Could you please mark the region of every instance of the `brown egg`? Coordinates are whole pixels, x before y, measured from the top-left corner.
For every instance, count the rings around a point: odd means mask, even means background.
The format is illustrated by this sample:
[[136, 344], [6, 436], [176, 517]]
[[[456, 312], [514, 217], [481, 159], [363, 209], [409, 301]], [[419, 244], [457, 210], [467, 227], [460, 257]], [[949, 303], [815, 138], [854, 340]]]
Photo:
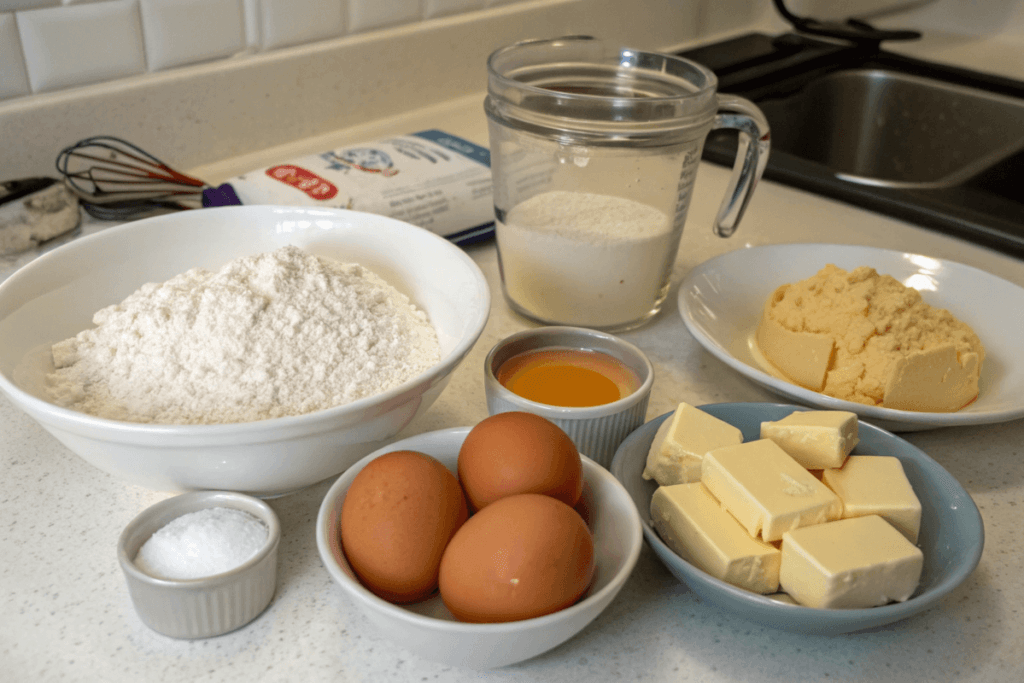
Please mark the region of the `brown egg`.
[[593, 538], [583, 520], [571, 507], [552, 497], [539, 494], [519, 494], [503, 498], [489, 505], [469, 519], [450, 541], [441, 562], [439, 584], [442, 600], [455, 617], [463, 621], [482, 623], [521, 620], [549, 614], [574, 604], [587, 590], [593, 578], [595, 567]]
[[446, 545], [468, 517], [467, 503], [457, 479], [443, 464], [431, 457], [415, 451], [397, 451], [375, 458], [354, 478], [343, 501], [340, 521], [342, 548], [352, 569], [367, 588], [384, 599], [398, 603], [414, 602], [428, 596], [437, 588], [439, 565]]
[[592, 511], [592, 491], [588, 482], [584, 480], [581, 494], [579, 500], [573, 508], [581, 517], [587, 526], [592, 529], [593, 514]]
[[478, 510], [503, 497], [521, 493], [540, 493], [554, 497], [573, 507], [578, 501], [582, 490], [582, 463], [577, 449], [566, 433], [552, 422], [535, 414], [523, 412], [504, 412], [485, 418], [469, 432], [460, 450], [458, 461], [459, 478], [472, 509]]

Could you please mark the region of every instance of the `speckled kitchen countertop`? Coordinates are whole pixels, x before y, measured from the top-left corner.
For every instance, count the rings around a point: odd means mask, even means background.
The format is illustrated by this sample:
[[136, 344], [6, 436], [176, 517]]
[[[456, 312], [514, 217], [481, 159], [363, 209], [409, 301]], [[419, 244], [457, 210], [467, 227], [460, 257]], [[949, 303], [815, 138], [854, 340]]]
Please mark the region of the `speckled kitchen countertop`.
[[[277, 593], [267, 611], [244, 629], [218, 638], [188, 642], [164, 638], [145, 627], [133, 610], [114, 550], [121, 530], [140, 510], [170, 495], [126, 484], [86, 464], [3, 398], [0, 402], [0, 615], [0, 680], [7, 681], [261, 681], [324, 680], [467, 681], [492, 680], [571, 681], [667, 680], [678, 681], [1012, 681], [1024, 677], [1024, 551], [1019, 540], [1024, 508], [1024, 421], [988, 426], [935, 430], [904, 435], [949, 470], [973, 496], [985, 521], [986, 547], [977, 571], [935, 608], [921, 615], [874, 631], [831, 637], [795, 635], [758, 626], [703, 603], [673, 578], [645, 545], [631, 578], [609, 608], [575, 638], [529, 662], [490, 672], [459, 670], [416, 658], [377, 632], [323, 570], [315, 545], [314, 521], [330, 480], [270, 503], [280, 517], [283, 531]], [[737, 234], [726, 241], [713, 236], [710, 227], [727, 179], [726, 169], [703, 165], [674, 272], [675, 285], [693, 265], [729, 250], [770, 243], [815, 242], [862, 244], [916, 252], [967, 263], [1024, 286], [1024, 262], [934, 232], [768, 182], [762, 183]], [[776, 397], [741, 376], [701, 348], [687, 332], [676, 309], [674, 288], [663, 313], [646, 327], [621, 335], [648, 352], [657, 373], [647, 418], [669, 412], [680, 402], [777, 401]], [[482, 377], [483, 359], [495, 341], [532, 324], [512, 313], [501, 297], [495, 247], [489, 242], [466, 249], [487, 276], [493, 295], [492, 312], [484, 333], [437, 403], [399, 436], [475, 423], [486, 416]], [[480, 98], [468, 98], [444, 107], [338, 134], [337, 140], [435, 125], [487, 143]], [[259, 160], [245, 159], [202, 170], [208, 181], [230, 176], [233, 167]], [[5, 278], [34, 255], [0, 261], [0, 278]], [[85, 233], [104, 227], [87, 221]], [[306, 144], [313, 151], [327, 141]]]

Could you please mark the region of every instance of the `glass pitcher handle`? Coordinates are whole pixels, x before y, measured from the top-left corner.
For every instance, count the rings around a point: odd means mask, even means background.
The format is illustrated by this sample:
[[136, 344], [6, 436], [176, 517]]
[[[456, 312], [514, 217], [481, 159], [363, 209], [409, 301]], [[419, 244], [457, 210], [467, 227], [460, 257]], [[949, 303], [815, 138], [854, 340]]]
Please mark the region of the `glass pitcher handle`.
[[721, 237], [729, 237], [734, 233], [748, 205], [757, 184], [761, 178], [768, 159], [770, 148], [770, 128], [767, 120], [757, 106], [744, 98], [718, 93], [719, 111], [714, 120], [712, 129], [732, 128], [739, 131], [737, 154], [726, 195], [719, 210], [714, 227], [715, 233]]

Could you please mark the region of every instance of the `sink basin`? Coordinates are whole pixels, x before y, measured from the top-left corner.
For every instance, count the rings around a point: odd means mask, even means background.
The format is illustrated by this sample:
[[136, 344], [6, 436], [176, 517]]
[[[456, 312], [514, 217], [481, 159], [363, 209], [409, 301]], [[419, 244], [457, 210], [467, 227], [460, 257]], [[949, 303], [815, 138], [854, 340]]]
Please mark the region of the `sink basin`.
[[810, 82], [796, 94], [780, 99], [767, 99], [759, 103], [772, 125], [774, 150], [787, 152], [829, 167], [838, 177], [854, 182], [891, 187], [920, 188], [942, 188], [961, 183], [1024, 149], [1024, 101], [969, 87], [882, 69], [856, 69], [826, 74]]
[[[1019, 189], [1019, 179], [1024, 177], [1024, 83], [897, 55], [870, 45], [843, 44], [791, 34], [775, 37], [751, 34], [681, 54], [711, 68], [718, 75], [720, 91], [741, 95], [757, 103], [770, 123], [773, 143], [764, 177], [923, 225], [1024, 257], [1024, 194]], [[735, 136], [714, 131], [705, 144], [705, 159], [728, 166], [735, 157]]]

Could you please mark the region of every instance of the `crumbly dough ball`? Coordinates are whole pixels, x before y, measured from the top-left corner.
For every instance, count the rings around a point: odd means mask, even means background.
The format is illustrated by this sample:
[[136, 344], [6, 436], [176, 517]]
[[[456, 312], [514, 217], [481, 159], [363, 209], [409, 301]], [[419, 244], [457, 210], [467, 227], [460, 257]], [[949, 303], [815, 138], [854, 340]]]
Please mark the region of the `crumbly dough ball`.
[[[887, 396], [907, 394], [906, 387], [920, 380], [914, 376], [914, 368], [937, 364], [936, 357], [948, 358], [973, 386], [973, 390], [947, 371], [950, 386], [939, 388], [949, 390], [952, 403], [960, 400], [952, 397], [968, 394], [965, 404], [977, 396], [977, 380], [985, 353], [982, 343], [973, 330], [944, 309], [935, 308], [924, 302], [919, 291], [906, 287], [890, 275], [879, 275], [874, 268], [863, 266], [848, 272], [830, 263], [812, 277], [800, 282], [784, 285], [774, 292], [765, 309], [765, 316], [791, 332], [824, 335], [833, 340], [832, 356], [827, 365], [822, 393], [844, 400], [888, 407]], [[901, 409], [936, 409], [928, 404], [922, 408], [900, 405]], [[762, 350], [773, 361], [766, 349], [767, 344], [762, 344]], [[930, 391], [921, 384], [921, 392]], [[958, 410], [962, 404], [947, 410]]]

